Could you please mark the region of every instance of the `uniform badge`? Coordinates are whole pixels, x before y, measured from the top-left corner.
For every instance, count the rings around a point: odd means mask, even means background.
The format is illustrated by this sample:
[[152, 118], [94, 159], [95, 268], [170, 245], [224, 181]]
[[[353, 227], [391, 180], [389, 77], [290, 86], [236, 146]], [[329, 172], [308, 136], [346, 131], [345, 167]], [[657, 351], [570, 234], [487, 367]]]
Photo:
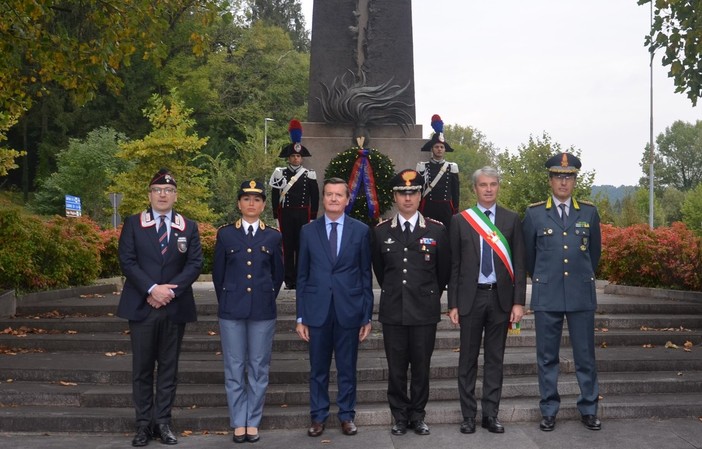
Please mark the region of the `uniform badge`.
[[581, 251], [586, 251], [587, 249], [588, 248], [584, 245], [581, 245], [580, 247]]
[[553, 229], [549, 228], [546, 231], [545, 229], [545, 233], [549, 235], [553, 234]]
[[387, 245], [392, 244], [396, 242], [391, 238], [388, 238], [387, 240], [382, 243], [387, 244], [389, 244]]
[[180, 253], [186, 253], [188, 248], [187, 239], [187, 237], [178, 237], [177, 240], [177, 248]]
[[424, 256], [426, 262], [430, 262], [431, 261], [431, 257], [430, 254], [426, 253], [428, 254], [425, 254], [425, 258]]

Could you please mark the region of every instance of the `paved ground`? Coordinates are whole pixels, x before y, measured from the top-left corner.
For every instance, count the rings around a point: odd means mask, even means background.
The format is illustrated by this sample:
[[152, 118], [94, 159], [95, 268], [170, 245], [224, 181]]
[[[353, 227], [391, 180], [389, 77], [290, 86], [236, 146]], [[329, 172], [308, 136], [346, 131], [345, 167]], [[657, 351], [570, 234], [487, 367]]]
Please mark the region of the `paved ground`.
[[[702, 421], [696, 417], [663, 420], [611, 420], [603, 422], [603, 429], [598, 432], [587, 430], [578, 421], [568, 420], [559, 421], [555, 431], [548, 433], [539, 431], [537, 423], [506, 423], [506, 434], [499, 435], [491, 434], [480, 427], [474, 435], [461, 435], [456, 425], [431, 425], [432, 435], [422, 437], [409, 433], [403, 436], [392, 436], [388, 428], [375, 426], [359, 427], [358, 435], [350, 437], [342, 435], [338, 428], [329, 429], [319, 438], [308, 438], [304, 430], [270, 430], [261, 432], [261, 440], [252, 447], [296, 449], [300, 448], [369, 449], [469, 448], [552, 449], [682, 449], [702, 448]], [[83, 435], [64, 433], [60, 434], [0, 434], [0, 448], [5, 449], [110, 449], [131, 447], [131, 435], [97, 434]], [[250, 447], [234, 445], [230, 435], [213, 435], [179, 436], [179, 444], [174, 448], [187, 449], [220, 449], [226, 447]], [[148, 447], [163, 447], [159, 441], [152, 441]]]

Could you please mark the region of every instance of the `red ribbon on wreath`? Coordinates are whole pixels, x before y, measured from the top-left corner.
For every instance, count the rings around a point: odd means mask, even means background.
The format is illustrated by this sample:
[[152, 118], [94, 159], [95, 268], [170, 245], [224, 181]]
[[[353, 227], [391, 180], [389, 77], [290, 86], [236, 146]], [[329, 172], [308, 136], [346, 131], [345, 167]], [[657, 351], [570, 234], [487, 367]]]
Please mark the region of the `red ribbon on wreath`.
[[352, 211], [355, 201], [362, 187], [365, 193], [368, 207], [368, 217], [374, 219], [379, 218], [380, 209], [373, 170], [368, 157], [372, 151], [368, 149], [361, 149], [357, 151], [358, 156], [353, 166], [349, 181], [350, 195], [350, 200], [346, 210], [347, 214]]

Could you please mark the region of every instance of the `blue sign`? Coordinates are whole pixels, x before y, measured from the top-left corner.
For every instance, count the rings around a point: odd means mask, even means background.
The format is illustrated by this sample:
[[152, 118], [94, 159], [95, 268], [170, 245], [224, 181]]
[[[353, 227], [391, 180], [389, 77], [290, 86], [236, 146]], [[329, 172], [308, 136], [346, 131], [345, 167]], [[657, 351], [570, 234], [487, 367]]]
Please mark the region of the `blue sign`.
[[66, 217], [81, 217], [81, 202], [80, 197], [69, 195], [65, 195], [65, 199]]

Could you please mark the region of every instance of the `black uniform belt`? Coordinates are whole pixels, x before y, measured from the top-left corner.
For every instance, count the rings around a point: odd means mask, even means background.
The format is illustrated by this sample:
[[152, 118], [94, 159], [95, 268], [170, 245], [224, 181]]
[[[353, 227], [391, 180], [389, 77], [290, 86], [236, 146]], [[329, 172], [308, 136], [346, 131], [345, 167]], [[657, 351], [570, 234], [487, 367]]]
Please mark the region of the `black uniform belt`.
[[485, 284], [478, 283], [477, 286], [478, 289], [483, 290], [492, 290], [497, 288], [497, 283]]

